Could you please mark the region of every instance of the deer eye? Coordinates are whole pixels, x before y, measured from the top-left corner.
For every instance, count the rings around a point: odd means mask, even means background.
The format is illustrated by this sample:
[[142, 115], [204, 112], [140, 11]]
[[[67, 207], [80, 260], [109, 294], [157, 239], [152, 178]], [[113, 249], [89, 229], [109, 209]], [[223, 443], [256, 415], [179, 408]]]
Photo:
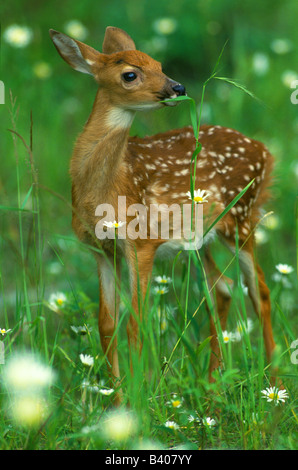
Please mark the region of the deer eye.
[[128, 82], [132, 82], [133, 81], [137, 78], [137, 74], [133, 72], [127, 72], [122, 74], [122, 79], [123, 77], [124, 81]]

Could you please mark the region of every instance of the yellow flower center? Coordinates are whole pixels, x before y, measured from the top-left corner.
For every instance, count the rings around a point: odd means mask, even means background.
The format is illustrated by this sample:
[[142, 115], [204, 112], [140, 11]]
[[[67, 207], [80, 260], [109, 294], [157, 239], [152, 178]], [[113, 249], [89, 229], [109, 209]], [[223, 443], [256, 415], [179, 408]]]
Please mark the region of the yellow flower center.
[[57, 302], [58, 305], [62, 305], [64, 301], [63, 300], [63, 299], [58, 298], [56, 302]]
[[166, 284], [168, 282], [167, 279], [162, 279], [161, 278], [160, 283], [162, 283]]
[[177, 407], [181, 404], [180, 400], [174, 400], [173, 402], [172, 400], [172, 405], [173, 407]]
[[203, 198], [199, 196], [195, 196], [194, 199], [195, 202], [202, 203], [203, 202]]
[[268, 395], [269, 397], [270, 398], [274, 400], [278, 398], [277, 394], [273, 392], [272, 392]]

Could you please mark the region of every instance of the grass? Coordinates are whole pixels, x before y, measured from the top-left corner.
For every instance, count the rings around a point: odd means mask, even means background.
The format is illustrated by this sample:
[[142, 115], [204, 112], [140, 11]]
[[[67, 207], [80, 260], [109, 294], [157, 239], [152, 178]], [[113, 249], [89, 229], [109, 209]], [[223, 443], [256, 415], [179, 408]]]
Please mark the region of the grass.
[[[45, 99], [30, 114], [31, 104], [37, 99], [34, 87], [22, 94], [21, 84], [14, 83], [13, 90], [17, 89], [19, 98], [12, 96], [1, 110], [4, 124], [1, 130], [2, 153], [0, 182], [1, 198], [0, 213], [0, 289], [1, 297], [0, 328], [12, 329], [0, 338], [5, 347], [5, 364], [0, 364], [1, 388], [0, 449], [160, 449], [297, 449], [297, 365], [293, 360], [291, 344], [297, 339], [297, 288], [294, 272], [277, 279], [275, 265], [281, 262], [292, 264], [296, 268], [297, 250], [294, 244], [297, 238], [296, 194], [293, 168], [297, 143], [289, 124], [294, 122], [294, 106], [288, 108], [285, 121], [274, 114], [285, 96], [275, 79], [286, 64], [279, 58], [274, 62], [271, 79], [248, 77], [246, 83], [260, 96], [270, 97], [270, 109], [262, 107], [243, 92], [220, 79], [200, 85], [196, 78], [189, 89], [204, 90], [204, 107], [197, 110], [195, 97], [191, 120], [196, 125], [205, 120], [204, 111], [210, 104], [217, 123], [240, 129], [266, 142], [276, 155], [277, 167], [273, 201], [267, 208], [275, 214], [264, 219], [258, 228], [259, 238], [257, 253], [271, 290], [272, 316], [275, 339], [278, 345], [272, 366], [277, 366], [289, 394], [285, 402], [275, 405], [263, 398], [262, 390], [269, 388], [270, 370], [265, 360], [261, 326], [241, 285], [237, 255], [233, 258], [215, 241], [213, 249], [215, 259], [222, 271], [235, 280], [227, 329], [234, 333], [239, 322], [252, 321], [252, 330], [243, 334], [241, 341], [219, 341], [224, 361], [214, 384], [207, 381], [210, 352], [209, 320], [206, 305], [211, 303], [200, 251], [189, 258], [180, 253], [170, 263], [158, 260], [154, 268], [152, 284], [141, 332], [144, 344], [141, 363], [136, 361], [135, 376], [131, 376], [125, 326], [131, 309], [126, 275], [122, 276], [118, 348], [123, 379], [123, 409], [115, 410], [104, 357], [101, 349], [97, 327], [98, 284], [92, 250], [79, 242], [71, 232], [70, 184], [67, 174], [68, 161], [60, 155], [70, 155], [72, 143], [90, 105], [86, 97], [84, 79], [60, 77], [39, 85]], [[24, 379], [23, 390], [9, 388], [4, 372], [18, 352], [24, 355], [29, 351], [34, 356], [28, 358], [27, 368], [54, 372], [54, 377], [35, 388]], [[177, 109], [137, 118], [132, 131], [141, 134], [189, 124], [189, 110], [185, 103]], [[244, 40], [236, 27], [235, 38], [226, 47], [236, 59], [232, 76], [242, 76], [248, 65]], [[74, 115], [63, 111], [64, 99], [77, 93], [85, 104]], [[154, 293], [156, 275], [166, 275], [171, 279], [168, 292], [162, 296]], [[64, 293], [66, 299], [53, 306], [49, 301], [52, 293]], [[80, 358], [81, 353], [95, 359], [92, 366], [85, 366]], [[30, 74], [28, 63], [21, 72], [27, 80]], [[228, 92], [228, 103], [215, 99]], [[73, 328], [85, 326], [84, 334], [76, 333]], [[206, 418], [214, 419], [214, 425], [206, 425]], [[19, 54], [12, 62], [22, 61]]]

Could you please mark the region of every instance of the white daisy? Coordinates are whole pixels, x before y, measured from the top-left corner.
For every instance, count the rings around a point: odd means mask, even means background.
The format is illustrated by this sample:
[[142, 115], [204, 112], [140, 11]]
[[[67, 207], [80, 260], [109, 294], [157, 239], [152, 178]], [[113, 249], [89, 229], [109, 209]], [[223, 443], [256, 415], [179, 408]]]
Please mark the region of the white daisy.
[[101, 393], [103, 395], [108, 396], [112, 394], [113, 392], [114, 394], [114, 389], [99, 389], [99, 393]]
[[276, 264], [276, 269], [282, 274], [289, 274], [293, 272], [294, 270], [294, 268], [293, 267], [286, 264], [278, 264], [277, 266]]
[[113, 221], [115, 222], [106, 221], [103, 223], [103, 227], [104, 226], [108, 228], [114, 228], [116, 229], [122, 227], [125, 223], [126, 222], [118, 221], [120, 222]]
[[155, 286], [153, 290], [155, 294], [159, 295], [163, 295], [165, 294], [170, 290], [166, 287]]
[[61, 292], [57, 292], [59, 293], [52, 293], [49, 299], [49, 306], [52, 310], [57, 312], [60, 308], [64, 306], [67, 300], [67, 298], [65, 294]]
[[226, 343], [235, 341], [235, 337], [234, 333], [230, 332], [227, 331], [227, 330], [223, 330], [225, 331], [222, 331], [222, 338], [225, 344]]
[[178, 398], [176, 394], [175, 394], [170, 401], [165, 404], [170, 405], [174, 408], [179, 408], [181, 407], [183, 402], [183, 398]]
[[[194, 193], [193, 201], [197, 203], [201, 204], [205, 202], [208, 202], [207, 197], [211, 194], [208, 192], [209, 191], [197, 189], [199, 190], [195, 190]], [[188, 198], [192, 200], [191, 192], [189, 191], [185, 194], [187, 194]]]
[[176, 422], [172, 421], [166, 421], [165, 425], [164, 423], [165, 427], [166, 427], [173, 430], [177, 430], [179, 429], [179, 425]]
[[3, 336], [9, 332], [13, 330], [10, 329], [6, 330], [7, 329], [3, 328], [1, 329], [0, 330], [0, 334]]
[[88, 355], [80, 354], [80, 356], [79, 356], [81, 361], [83, 365], [90, 367], [92, 367], [94, 364], [94, 358], [92, 356]]
[[71, 330], [75, 333], [79, 335], [85, 335], [92, 330], [92, 327], [88, 327], [88, 325], [85, 325], [81, 326], [70, 326]]
[[240, 341], [243, 337], [244, 334], [247, 334], [251, 332], [253, 328], [253, 323], [251, 319], [249, 318], [247, 318], [247, 322], [238, 322], [236, 327], [236, 331], [234, 333], [234, 337], [235, 341]]
[[154, 279], [157, 283], [162, 284], [167, 284], [171, 282], [171, 278], [164, 275], [162, 276], [158, 276], [154, 278], [156, 279]]
[[201, 419], [201, 424], [206, 426], [208, 427], [212, 427], [216, 425], [216, 421], [212, 418], [208, 417]]
[[260, 392], [265, 396], [261, 397], [267, 399], [267, 402], [274, 402], [276, 406], [277, 405], [281, 402], [285, 402], [285, 399], [289, 398], [288, 394], [286, 390], [279, 390], [278, 388], [274, 387], [270, 387], [263, 390]]

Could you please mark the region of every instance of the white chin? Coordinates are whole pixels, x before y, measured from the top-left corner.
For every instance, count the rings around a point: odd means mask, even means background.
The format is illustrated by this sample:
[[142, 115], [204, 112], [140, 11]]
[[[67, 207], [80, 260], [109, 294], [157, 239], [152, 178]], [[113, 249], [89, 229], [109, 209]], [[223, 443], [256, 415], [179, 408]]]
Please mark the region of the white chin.
[[161, 107], [161, 103], [157, 102], [155, 103], [141, 103], [134, 105], [128, 106], [126, 109], [137, 111], [144, 111], [152, 109], [156, 109]]

